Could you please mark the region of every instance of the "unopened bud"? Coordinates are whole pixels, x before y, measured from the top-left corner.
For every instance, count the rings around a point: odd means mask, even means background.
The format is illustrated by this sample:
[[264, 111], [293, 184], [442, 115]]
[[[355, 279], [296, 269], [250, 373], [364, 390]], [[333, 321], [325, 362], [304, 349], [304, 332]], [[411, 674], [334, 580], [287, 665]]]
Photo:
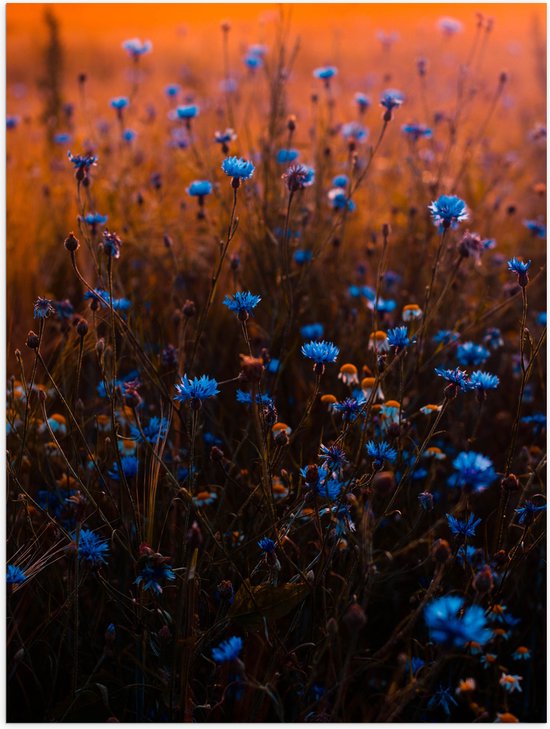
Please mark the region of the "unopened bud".
[[433, 545], [432, 554], [432, 558], [437, 562], [443, 564], [450, 558], [451, 554], [451, 549], [449, 544], [446, 540], [442, 539], [438, 539]]
[[76, 327], [78, 335], [83, 338], [87, 334], [89, 329], [88, 322], [84, 319], [80, 319]]
[[75, 252], [79, 248], [80, 244], [78, 240], [71, 231], [63, 243], [67, 251], [71, 252]]
[[27, 334], [26, 346], [29, 348], [34, 350], [38, 348], [40, 341], [39, 336], [35, 332], [31, 331]]

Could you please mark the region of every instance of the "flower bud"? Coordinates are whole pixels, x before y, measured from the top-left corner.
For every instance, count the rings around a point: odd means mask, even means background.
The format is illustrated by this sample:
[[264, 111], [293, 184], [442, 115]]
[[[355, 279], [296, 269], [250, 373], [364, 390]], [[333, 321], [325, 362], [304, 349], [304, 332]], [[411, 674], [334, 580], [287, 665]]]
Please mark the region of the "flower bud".
[[443, 539], [438, 539], [434, 544], [432, 550], [432, 558], [437, 562], [443, 564], [449, 559], [451, 555], [451, 551], [449, 543]]
[[78, 240], [71, 231], [63, 243], [67, 251], [71, 252], [75, 252], [79, 248], [80, 244]]
[[34, 332], [30, 331], [27, 336], [26, 345], [29, 348], [33, 350], [38, 349], [39, 344], [40, 340], [39, 336]]

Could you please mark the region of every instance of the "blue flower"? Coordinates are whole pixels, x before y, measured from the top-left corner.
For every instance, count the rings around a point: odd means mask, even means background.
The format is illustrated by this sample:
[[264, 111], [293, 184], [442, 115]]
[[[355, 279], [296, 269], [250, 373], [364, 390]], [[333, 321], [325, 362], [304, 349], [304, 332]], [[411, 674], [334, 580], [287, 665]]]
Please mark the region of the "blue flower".
[[38, 297], [34, 305], [34, 319], [44, 319], [49, 317], [49, 315], [55, 313], [55, 309], [53, 305], [51, 300], [42, 297]]
[[531, 261], [525, 262], [515, 257], [507, 262], [508, 271], [516, 273], [518, 278], [518, 282], [520, 286], [525, 287], [529, 281], [527, 272], [531, 266]]
[[464, 201], [456, 196], [452, 196], [442, 195], [435, 201], [431, 203], [428, 207], [431, 213], [434, 224], [439, 225], [441, 229], [456, 228], [458, 223], [468, 219], [469, 215], [467, 207]]
[[384, 91], [380, 99], [380, 103], [390, 114], [392, 110], [402, 105], [405, 99], [404, 94], [400, 91], [392, 89], [389, 89]]
[[431, 640], [439, 644], [457, 648], [464, 648], [466, 644], [473, 642], [483, 645], [488, 642], [492, 635], [491, 631], [486, 627], [487, 621], [483, 608], [477, 605], [466, 607], [463, 611], [464, 597], [448, 595], [437, 599], [428, 604], [424, 611], [424, 616]]
[[446, 514], [448, 525], [453, 535], [454, 536], [463, 539], [475, 536], [475, 532], [478, 526], [481, 522], [481, 519], [476, 519], [474, 515], [470, 514], [467, 521], [462, 521], [454, 517], [450, 514]]
[[152, 45], [151, 41], [147, 40], [142, 42], [139, 38], [136, 38], [127, 40], [122, 43], [122, 47], [127, 51], [132, 58], [136, 59], [145, 54], [149, 53], [152, 49]]
[[282, 177], [285, 181], [290, 192], [296, 192], [312, 185], [314, 181], [315, 174], [313, 169], [303, 164], [295, 164], [288, 168]]
[[457, 706], [457, 702], [453, 697], [450, 688], [445, 688], [440, 686], [434, 693], [428, 703], [428, 709], [432, 710], [439, 707], [442, 709], [446, 716], [450, 716], [451, 712], [451, 705]]
[[332, 185], [337, 188], [341, 188], [346, 189], [349, 184], [349, 179], [346, 175], [342, 174], [334, 177], [332, 181]]
[[232, 636], [228, 640], [224, 641], [217, 647], [212, 649], [212, 658], [218, 663], [230, 662], [238, 659], [243, 647], [243, 642], [241, 638], [236, 636]]
[[101, 247], [107, 256], [117, 259], [120, 257], [120, 252], [122, 241], [116, 233], [105, 230], [102, 235]]
[[475, 389], [479, 392], [483, 392], [492, 389], [496, 389], [500, 383], [498, 376], [484, 371], [476, 370], [470, 376], [470, 384], [472, 389]]
[[92, 227], [100, 225], [104, 225], [107, 221], [109, 217], [100, 214], [96, 212], [97, 213], [88, 213], [84, 218], [84, 222]]
[[210, 194], [213, 189], [212, 182], [205, 180], [196, 180], [191, 183], [187, 189], [187, 193], [191, 196], [199, 197], [203, 197]]
[[280, 164], [288, 164], [294, 162], [299, 156], [299, 151], [295, 149], [280, 149], [276, 155], [276, 161]]
[[[78, 547], [78, 555], [79, 559], [90, 563], [92, 567], [98, 567], [102, 564], [106, 564], [106, 557], [109, 551], [109, 546], [106, 540], [99, 538], [93, 531], [85, 529], [81, 529], [79, 536]], [[73, 534], [73, 538], [76, 542], [76, 534]]]
[[[242, 390], [238, 389], [236, 392], [236, 396], [237, 402], [245, 404], [251, 404], [252, 400], [251, 394]], [[266, 405], [273, 402], [270, 396], [266, 394], [262, 394], [256, 393], [255, 399], [257, 404], [262, 404]]]
[[501, 333], [500, 329], [492, 327], [486, 330], [483, 336], [483, 341], [487, 346], [491, 350], [495, 351], [502, 347], [504, 343]]
[[468, 366], [476, 366], [483, 365], [490, 356], [490, 352], [484, 347], [473, 342], [467, 342], [458, 346], [456, 354], [459, 364], [465, 367]]
[[324, 335], [324, 328], [323, 324], [319, 323], [314, 323], [302, 326], [300, 332], [301, 336], [305, 339], [316, 340], [320, 340]]
[[352, 140], [356, 142], [360, 142], [364, 141], [368, 138], [369, 134], [369, 130], [359, 123], [355, 121], [343, 124], [341, 128], [341, 133], [345, 140]]
[[237, 135], [232, 128], [226, 128], [223, 132], [217, 131], [215, 132], [214, 139], [216, 143], [221, 144], [224, 151], [227, 151], [226, 147], [230, 141], [234, 141], [237, 137]]
[[315, 490], [319, 496], [326, 499], [331, 502], [335, 501], [340, 495], [343, 485], [344, 484], [335, 478], [321, 479], [315, 484]]
[[402, 126], [402, 131], [412, 139], [416, 141], [422, 137], [430, 139], [432, 135], [432, 130], [425, 125], [421, 124], [412, 123], [410, 124], [406, 124]]
[[527, 500], [517, 509], [514, 510], [518, 515], [518, 524], [528, 526], [532, 523], [536, 513], [547, 509], [547, 505], [545, 504], [537, 506], [531, 501]]
[[133, 130], [128, 128], [124, 130], [123, 135], [123, 140], [129, 143], [133, 141], [137, 136], [137, 133]]
[[245, 65], [249, 68], [253, 70], [260, 68], [263, 64], [263, 59], [255, 53], [250, 52], [245, 55], [244, 60]]
[[369, 441], [366, 445], [367, 452], [370, 457], [374, 459], [373, 464], [374, 468], [381, 469], [386, 460], [389, 464], [394, 463], [397, 457], [397, 451], [385, 441], [376, 442], [374, 441]]
[[439, 376], [444, 378], [447, 382], [463, 391], [466, 391], [470, 389], [470, 382], [467, 373], [457, 368], [453, 370], [440, 368], [435, 368], [435, 373]]
[[439, 330], [433, 337], [433, 341], [438, 344], [448, 345], [449, 344], [458, 341], [460, 337], [460, 334], [451, 330]]
[[534, 435], [540, 434], [546, 427], [547, 419], [545, 413], [535, 413], [535, 414], [523, 417], [520, 421], [522, 423], [527, 424], [532, 426]]
[[349, 198], [345, 189], [343, 188], [337, 187], [331, 189], [328, 193], [328, 197], [334, 210], [342, 210], [346, 209], [350, 212], [353, 212], [356, 208], [355, 202]]
[[253, 176], [255, 168], [252, 162], [234, 156], [225, 158], [221, 166], [224, 173], [235, 180], [248, 180]]
[[167, 85], [165, 88], [165, 92], [167, 96], [171, 98], [177, 96], [181, 88], [179, 84], [175, 83], [174, 83]]
[[75, 169], [80, 170], [87, 170], [92, 166], [96, 166], [98, 158], [94, 155], [74, 155], [68, 150], [68, 157]]
[[68, 133], [59, 133], [54, 135], [53, 139], [56, 144], [65, 144], [71, 141], [71, 135]]
[[158, 595], [162, 594], [163, 590], [160, 582], [167, 581], [171, 581], [175, 580], [176, 576], [172, 568], [163, 561], [153, 557], [149, 557], [133, 583], [138, 585], [142, 584], [144, 590], [150, 590]]
[[257, 543], [261, 550], [268, 554], [274, 552], [276, 547], [275, 542], [269, 538], [265, 537], [260, 539]]
[[406, 326], [403, 326], [388, 330], [387, 335], [387, 341], [390, 347], [394, 347], [397, 349], [402, 349], [406, 347], [410, 344], [410, 340], [408, 336], [408, 331]]
[[365, 112], [369, 108], [371, 104], [371, 100], [368, 96], [361, 92], [357, 92], [354, 96], [354, 100], [359, 108], [360, 112]]
[[354, 422], [360, 414], [362, 405], [356, 398], [350, 397], [343, 400], [345, 401], [335, 403], [332, 407], [333, 411], [341, 414], [344, 422]]
[[219, 393], [218, 384], [216, 380], [206, 375], [200, 377], [196, 377], [191, 381], [185, 373], [180, 384], [176, 384], [177, 393], [174, 397], [174, 400], [181, 402], [191, 401], [191, 405], [196, 405], [201, 403], [207, 399], [215, 396]]
[[464, 488], [478, 493], [486, 490], [494, 481], [497, 475], [493, 467], [492, 461], [483, 455], [472, 451], [460, 452], [453, 462], [455, 473], [449, 478], [448, 483], [450, 486]]
[[15, 129], [17, 126], [20, 120], [18, 116], [10, 115], [6, 117], [6, 127], [8, 130]]
[[251, 314], [254, 308], [258, 305], [261, 300], [260, 295], [255, 295], [250, 292], [237, 292], [232, 296], [227, 295], [222, 302], [228, 309], [236, 314], [241, 321], [246, 321]]
[[266, 367], [266, 371], [272, 374], [276, 373], [278, 370], [280, 366], [280, 360], [276, 358], [271, 358], [269, 362]]
[[115, 97], [110, 100], [110, 105], [114, 110], [120, 111], [129, 106], [130, 101], [129, 101], [128, 97], [120, 96], [122, 97]]
[[186, 105], [184, 106], [178, 106], [176, 109], [176, 114], [179, 119], [183, 119], [188, 120], [197, 117], [200, 111], [199, 107], [196, 105]]
[[337, 445], [333, 444], [328, 446], [321, 444], [320, 448], [319, 459], [322, 464], [331, 471], [339, 471], [348, 463], [345, 451]]
[[299, 249], [294, 252], [294, 261], [299, 265], [303, 265], [312, 261], [313, 255], [312, 250]]
[[23, 570], [19, 567], [15, 565], [8, 565], [6, 575], [6, 582], [8, 585], [13, 584], [22, 584], [27, 578]]
[[[139, 469], [139, 460], [134, 456], [122, 456], [120, 460], [121, 462], [123, 475], [128, 479], [136, 476]], [[113, 480], [120, 480], [119, 462], [114, 462], [112, 470], [107, 473]]]
[[546, 226], [543, 224], [535, 220], [524, 220], [523, 225], [536, 236], [543, 239], [546, 238]]
[[318, 365], [323, 365], [335, 362], [340, 352], [339, 348], [331, 342], [322, 340], [324, 341], [311, 341], [303, 345], [301, 349], [302, 354], [313, 361]]
[[[142, 426], [143, 435], [146, 441], [153, 445], [164, 440], [169, 427], [169, 421], [165, 418], [152, 417], [146, 425]], [[130, 434], [132, 439], [138, 442], [143, 442], [143, 438], [139, 430], [136, 426], [131, 426]]]
[[336, 67], [329, 66], [325, 67], [321, 67], [317, 68], [313, 71], [313, 77], [327, 81], [337, 75], [338, 71]]

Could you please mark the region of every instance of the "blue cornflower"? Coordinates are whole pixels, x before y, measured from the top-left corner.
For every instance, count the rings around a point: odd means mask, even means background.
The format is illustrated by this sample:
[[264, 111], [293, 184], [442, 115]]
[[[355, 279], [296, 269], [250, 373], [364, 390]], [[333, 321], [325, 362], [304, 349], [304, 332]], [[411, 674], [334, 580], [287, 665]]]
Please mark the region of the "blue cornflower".
[[369, 108], [371, 104], [371, 100], [368, 96], [361, 92], [357, 92], [354, 96], [354, 100], [359, 108], [359, 111], [363, 113]]
[[459, 364], [465, 367], [468, 366], [476, 366], [483, 365], [490, 356], [490, 352], [484, 347], [473, 342], [466, 342], [458, 346], [456, 354]]
[[453, 467], [456, 471], [448, 480], [449, 486], [467, 489], [477, 493], [484, 491], [493, 483], [497, 475], [493, 467], [492, 461], [484, 455], [470, 451], [459, 453], [453, 462]]
[[316, 68], [313, 72], [313, 76], [316, 78], [321, 79], [327, 82], [332, 78], [337, 75], [338, 71], [337, 67], [328, 66]]
[[498, 377], [494, 374], [478, 370], [475, 370], [470, 376], [470, 382], [471, 388], [476, 390], [481, 393], [483, 393], [488, 390], [497, 388], [500, 381]]
[[335, 478], [326, 478], [322, 480], [320, 479], [315, 485], [315, 489], [319, 496], [326, 499], [331, 502], [335, 501], [339, 496], [344, 484]]
[[69, 321], [73, 317], [74, 313], [74, 307], [71, 302], [67, 299], [61, 301], [56, 301], [52, 302], [55, 309], [56, 315], [63, 321]]
[[150, 590], [159, 596], [163, 591], [161, 584], [162, 581], [171, 581], [175, 580], [176, 576], [172, 568], [163, 561], [150, 556], [140, 571], [133, 584], [142, 585], [144, 590]]
[[92, 227], [100, 225], [104, 225], [107, 221], [109, 217], [100, 214], [96, 212], [97, 213], [89, 213], [84, 216], [84, 222]]
[[345, 189], [340, 187], [336, 187], [331, 189], [328, 193], [328, 197], [334, 210], [342, 210], [346, 209], [350, 212], [353, 212], [356, 208], [355, 202], [349, 198]]
[[81, 171], [88, 170], [92, 166], [96, 166], [98, 158], [94, 155], [74, 155], [68, 150], [68, 157], [71, 162], [77, 171]]
[[457, 368], [453, 370], [441, 368], [435, 368], [435, 372], [438, 376], [442, 377], [455, 388], [458, 388], [463, 391], [466, 391], [470, 389], [469, 379], [467, 373]]
[[430, 139], [432, 135], [432, 130], [425, 125], [421, 124], [412, 123], [410, 124], [406, 124], [402, 126], [402, 131], [414, 141], [418, 141], [422, 137]]
[[[236, 396], [237, 402], [245, 404], [251, 404], [252, 400], [251, 394], [242, 390], [238, 389], [236, 392]], [[257, 393], [255, 397], [256, 403], [266, 405], [273, 402], [272, 398], [267, 394], [263, 394]]]
[[266, 367], [266, 371], [273, 374], [277, 372], [279, 370], [280, 364], [280, 360], [276, 358], [271, 358], [269, 362]]
[[120, 97], [115, 97], [110, 100], [110, 106], [117, 111], [121, 111], [125, 108], [129, 106], [130, 101], [129, 101], [128, 97], [122, 96]]
[[253, 176], [255, 168], [253, 163], [244, 159], [234, 156], [225, 158], [221, 166], [225, 174], [232, 178], [234, 186], [237, 186], [237, 182], [248, 180]]
[[501, 333], [500, 329], [492, 327], [487, 329], [484, 333], [483, 337], [483, 341], [489, 349], [495, 351], [502, 347], [504, 343]]
[[460, 334], [451, 330], [439, 330], [433, 337], [433, 341], [438, 344], [448, 345], [448, 344], [459, 341]]
[[355, 121], [342, 124], [341, 131], [342, 135], [346, 141], [352, 140], [356, 142], [363, 142], [369, 137], [369, 130], [359, 123]]
[[320, 448], [319, 459], [324, 466], [332, 472], [335, 471], [339, 471], [348, 463], [345, 451], [337, 445], [333, 444], [328, 446], [321, 444]]
[[354, 422], [360, 414], [362, 406], [362, 403], [352, 397], [348, 397], [344, 401], [335, 403], [332, 407], [333, 411], [341, 414], [344, 422]]
[[27, 578], [23, 570], [19, 567], [15, 565], [8, 565], [6, 575], [6, 584], [10, 585], [17, 584], [22, 584]]
[[374, 441], [369, 441], [366, 445], [367, 452], [370, 457], [373, 458], [373, 465], [375, 469], [381, 469], [386, 461], [391, 464], [394, 463], [397, 457], [397, 451], [385, 441], [376, 442]]
[[214, 137], [215, 142], [221, 145], [224, 152], [228, 152], [227, 145], [228, 143], [235, 140], [237, 137], [237, 135], [232, 128], [227, 128], [222, 132], [216, 130]]
[[524, 220], [523, 225], [536, 236], [543, 239], [546, 238], [546, 226], [543, 224], [535, 220]]
[[518, 514], [518, 524], [527, 526], [530, 525], [535, 517], [535, 514], [540, 511], [544, 511], [547, 509], [547, 505], [545, 504], [537, 506], [531, 501], [527, 500], [522, 504], [523, 505], [514, 511]]
[[320, 340], [324, 335], [324, 327], [322, 323], [315, 322], [311, 324], [305, 325], [301, 327], [300, 332], [301, 336], [305, 339], [316, 340]]
[[387, 335], [387, 342], [390, 347], [394, 347], [397, 349], [402, 349], [406, 347], [410, 344], [410, 340], [408, 336], [408, 331], [406, 326], [401, 326], [388, 330]]
[[212, 658], [218, 663], [222, 663], [234, 661], [238, 659], [243, 647], [243, 642], [241, 638], [236, 636], [232, 636], [228, 640], [224, 641], [218, 646], [212, 649]]
[[434, 498], [432, 493], [424, 491], [418, 494], [418, 500], [422, 509], [426, 511], [432, 511], [434, 506]]
[[347, 175], [343, 174], [334, 177], [332, 181], [332, 185], [337, 188], [346, 188], [349, 184], [349, 179]]
[[453, 595], [448, 595], [437, 599], [428, 604], [424, 611], [424, 616], [431, 640], [449, 647], [462, 648], [467, 644], [473, 642], [483, 645], [491, 638], [492, 634], [490, 630], [486, 628], [487, 621], [483, 607], [476, 605], [467, 607], [462, 610], [464, 603], [464, 598]]
[[464, 201], [456, 196], [452, 196], [442, 195], [428, 206], [431, 213], [433, 222], [443, 230], [450, 228], [448, 227], [456, 228], [458, 223], [468, 219], [469, 215], [467, 207]]
[[176, 96], [178, 96], [177, 95], [181, 89], [180, 85], [176, 83], [168, 84], [165, 88], [165, 92], [168, 97], [172, 98]]
[[299, 265], [303, 265], [312, 261], [313, 257], [313, 253], [311, 250], [301, 249], [297, 249], [294, 254], [294, 261]]
[[384, 121], [391, 121], [393, 109], [397, 108], [402, 105], [405, 99], [404, 94], [400, 91], [392, 89], [384, 91], [380, 99], [380, 105], [386, 109], [384, 116]]
[[38, 297], [34, 305], [34, 319], [43, 319], [47, 318], [51, 314], [55, 313], [55, 309], [53, 305], [51, 300], [42, 297]]
[[200, 111], [199, 107], [196, 105], [190, 104], [192, 105], [178, 106], [176, 109], [176, 114], [179, 119], [183, 119], [188, 120], [192, 119], [198, 116]]
[[70, 142], [71, 140], [71, 136], [69, 133], [65, 133], [61, 132], [54, 135], [53, 140], [56, 144], [65, 144]]
[[[128, 479], [136, 476], [139, 469], [139, 460], [134, 456], [128, 455], [130, 456], [122, 456], [120, 460], [121, 462], [123, 475]], [[112, 470], [107, 473], [113, 480], [120, 480], [119, 462], [114, 462]]]
[[147, 54], [152, 50], [153, 46], [151, 41], [147, 40], [142, 42], [139, 38], [136, 38], [127, 40], [122, 43], [122, 47], [128, 52], [130, 56], [136, 60], [141, 56]]
[[340, 352], [339, 348], [331, 342], [322, 340], [323, 341], [311, 341], [303, 345], [301, 349], [302, 354], [307, 358], [311, 359], [316, 365], [322, 365], [335, 362]]
[[313, 184], [315, 175], [314, 171], [312, 168], [302, 164], [295, 164], [288, 168], [282, 177], [285, 181], [290, 192], [294, 192], [305, 189]]
[[543, 327], [547, 325], [547, 313], [546, 311], [542, 311], [537, 313], [536, 319], [536, 323], [541, 326], [543, 326]]
[[450, 716], [451, 712], [451, 705], [457, 706], [457, 701], [452, 697], [451, 689], [440, 686], [434, 693], [428, 703], [428, 709], [433, 710], [439, 707], [441, 708], [446, 716]]
[[213, 189], [213, 186], [211, 182], [206, 180], [197, 180], [192, 182], [186, 190], [189, 195], [201, 198], [211, 193]]
[[450, 514], [446, 514], [448, 525], [453, 535], [454, 536], [463, 539], [474, 536], [478, 525], [481, 523], [481, 519], [476, 519], [474, 515], [470, 514], [467, 521], [462, 521], [454, 517]]
[[20, 120], [21, 119], [17, 116], [13, 115], [8, 115], [6, 118], [6, 127], [8, 130], [15, 129], [17, 126]]
[[244, 60], [245, 65], [252, 70], [255, 70], [262, 67], [263, 63], [263, 59], [258, 55], [252, 52], [250, 52], [245, 55]]
[[276, 547], [275, 542], [269, 538], [265, 537], [260, 539], [257, 543], [261, 550], [268, 554], [274, 552]]
[[538, 435], [546, 428], [547, 416], [543, 413], [535, 413], [535, 414], [523, 417], [520, 421], [522, 423], [527, 424], [532, 426], [534, 435]]
[[196, 377], [191, 381], [185, 373], [180, 383], [175, 385], [177, 392], [173, 399], [180, 402], [191, 401], [192, 406], [197, 407], [201, 405], [204, 400], [215, 396], [219, 393], [218, 384], [216, 380], [206, 375], [200, 377]]
[[129, 143], [133, 141], [137, 136], [137, 132], [129, 128], [123, 131], [123, 135], [122, 136], [124, 141]]
[[[168, 431], [169, 425], [168, 419], [164, 418], [159, 418], [155, 416], [151, 418], [147, 424], [142, 426], [143, 436], [148, 443], [153, 444], [163, 441]], [[136, 426], [131, 426], [131, 430], [130, 435], [133, 440], [139, 442], [143, 442], [143, 438], [139, 430]]]
[[508, 271], [516, 273], [518, 278], [518, 282], [521, 287], [525, 287], [529, 280], [527, 272], [531, 265], [531, 261], [525, 262], [515, 257], [507, 262]]
[[295, 149], [280, 149], [276, 155], [276, 161], [280, 164], [288, 164], [294, 162], [299, 156], [299, 151]]
[[232, 296], [227, 295], [222, 302], [228, 309], [236, 314], [241, 321], [246, 321], [254, 309], [262, 299], [259, 295], [255, 295], [250, 292], [237, 292]]
[[[92, 567], [98, 567], [102, 564], [106, 564], [106, 557], [109, 551], [109, 546], [107, 542], [96, 535], [93, 531], [86, 529], [81, 529], [78, 542], [78, 558], [91, 564]], [[73, 538], [76, 542], [76, 534], [73, 534]]]

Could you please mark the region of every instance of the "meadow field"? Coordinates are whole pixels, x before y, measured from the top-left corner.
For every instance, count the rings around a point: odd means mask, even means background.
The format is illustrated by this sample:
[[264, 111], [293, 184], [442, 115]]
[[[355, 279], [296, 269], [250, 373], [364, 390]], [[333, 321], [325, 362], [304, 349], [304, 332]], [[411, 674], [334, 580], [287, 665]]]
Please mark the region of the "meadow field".
[[546, 718], [546, 10], [545, 4], [21, 4], [7, 5], [6, 157], [7, 451], [7, 719], [16, 722], [543, 722]]

